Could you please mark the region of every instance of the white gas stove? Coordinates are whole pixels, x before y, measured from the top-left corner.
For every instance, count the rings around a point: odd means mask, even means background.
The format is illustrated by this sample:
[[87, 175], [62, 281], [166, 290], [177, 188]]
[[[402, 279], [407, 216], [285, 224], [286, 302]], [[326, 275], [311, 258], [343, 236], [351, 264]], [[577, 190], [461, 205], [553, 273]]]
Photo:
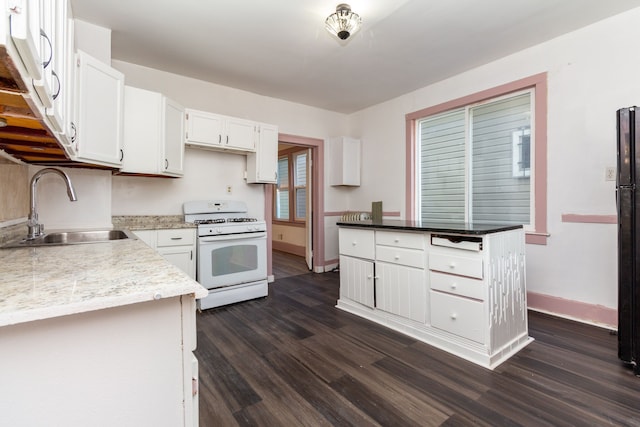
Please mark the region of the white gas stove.
[[200, 308], [205, 309], [265, 296], [268, 292], [266, 258], [266, 222], [248, 216], [246, 203], [239, 201], [215, 200], [184, 202], [183, 209], [186, 222], [197, 224], [198, 233], [196, 278], [199, 283], [209, 289], [209, 296], [199, 301]]

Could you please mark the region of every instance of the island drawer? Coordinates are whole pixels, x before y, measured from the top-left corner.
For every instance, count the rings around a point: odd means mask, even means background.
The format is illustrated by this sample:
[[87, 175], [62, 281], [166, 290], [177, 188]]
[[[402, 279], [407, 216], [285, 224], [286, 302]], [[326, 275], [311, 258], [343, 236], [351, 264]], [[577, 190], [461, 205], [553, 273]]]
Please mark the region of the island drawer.
[[483, 320], [483, 309], [484, 303], [435, 291], [430, 291], [431, 325], [434, 327], [470, 340], [483, 344], [485, 340], [485, 323]]
[[485, 299], [485, 283], [481, 280], [473, 278], [430, 271], [429, 273], [430, 285], [431, 289], [476, 299], [481, 301]]
[[422, 233], [414, 233], [391, 231], [376, 231], [376, 244], [395, 247], [424, 250], [425, 246], [425, 235]]
[[339, 230], [339, 254], [374, 260], [375, 255], [375, 245], [374, 230], [350, 228], [345, 228], [341, 227]]
[[381, 246], [377, 245], [376, 248], [376, 260], [396, 264], [414, 267], [424, 269], [426, 265], [426, 257], [425, 252], [421, 250], [401, 248], [397, 247]]
[[482, 237], [472, 236], [448, 235], [444, 234], [431, 234], [431, 245], [434, 246], [446, 247], [470, 251], [481, 251], [483, 246]]
[[187, 228], [189, 229], [165, 229], [157, 230], [157, 247], [175, 246], [179, 246], [192, 245], [195, 243], [195, 236], [196, 232], [195, 229]]
[[467, 252], [457, 251], [453, 251], [456, 253], [440, 252], [432, 252], [429, 256], [429, 269], [442, 272], [481, 279], [483, 278], [483, 261], [481, 255], [479, 254], [475, 256], [472, 252], [467, 253], [471, 256], [464, 256]]

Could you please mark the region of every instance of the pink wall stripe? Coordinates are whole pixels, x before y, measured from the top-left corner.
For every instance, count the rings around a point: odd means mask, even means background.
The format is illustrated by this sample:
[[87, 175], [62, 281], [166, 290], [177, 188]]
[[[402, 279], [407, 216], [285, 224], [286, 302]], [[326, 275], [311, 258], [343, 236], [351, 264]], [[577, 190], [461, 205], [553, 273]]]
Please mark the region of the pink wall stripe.
[[595, 215], [573, 214], [562, 214], [562, 222], [573, 223], [588, 223], [611, 224], [617, 224], [618, 220], [616, 215]]
[[542, 311], [554, 315], [571, 318], [576, 320], [609, 328], [617, 329], [618, 319], [617, 310], [599, 305], [590, 304], [532, 292], [527, 292], [527, 304], [529, 309]]

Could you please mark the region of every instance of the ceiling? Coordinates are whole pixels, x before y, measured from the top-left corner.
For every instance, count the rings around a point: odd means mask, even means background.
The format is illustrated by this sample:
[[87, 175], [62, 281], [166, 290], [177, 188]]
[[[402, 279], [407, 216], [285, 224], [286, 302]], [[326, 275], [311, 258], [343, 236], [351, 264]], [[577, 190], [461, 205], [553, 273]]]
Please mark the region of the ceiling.
[[269, 96], [343, 113], [350, 113], [398, 96], [632, 8], [640, 7], [640, 0], [353, 0], [348, 3], [363, 19], [363, 28], [345, 43], [331, 37], [324, 29], [324, 19], [335, 10], [337, 0], [108, 0], [71, 0], [75, 17], [112, 30], [112, 58]]

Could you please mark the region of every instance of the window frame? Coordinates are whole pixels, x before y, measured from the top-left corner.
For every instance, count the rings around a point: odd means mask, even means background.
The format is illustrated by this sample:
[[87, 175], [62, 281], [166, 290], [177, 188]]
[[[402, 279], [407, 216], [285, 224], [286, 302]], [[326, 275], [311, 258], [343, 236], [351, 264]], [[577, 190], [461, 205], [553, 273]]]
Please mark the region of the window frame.
[[546, 245], [549, 234], [547, 230], [547, 73], [545, 72], [508, 83], [410, 113], [405, 115], [406, 147], [406, 215], [409, 220], [418, 220], [416, 195], [417, 187], [416, 181], [418, 152], [416, 140], [417, 136], [417, 121], [431, 115], [454, 109], [471, 105], [528, 89], [534, 89], [533, 108], [534, 108], [532, 120], [535, 136], [535, 151], [532, 155], [531, 162], [535, 170], [531, 186], [533, 193], [534, 205], [532, 211], [532, 229], [526, 231], [526, 243]]
[[[289, 212], [288, 219], [280, 219], [276, 216], [277, 204], [277, 196], [278, 186], [273, 184], [273, 191], [272, 195], [273, 199], [273, 223], [298, 226], [305, 226], [306, 222], [306, 218], [297, 217], [297, 209], [295, 196], [297, 188], [306, 188], [306, 181], [304, 186], [295, 186], [295, 157], [301, 154], [307, 155], [307, 149], [305, 148], [292, 147], [288, 149], [280, 151], [278, 155], [278, 161], [287, 157], [288, 171], [287, 189], [289, 196]], [[308, 164], [309, 160], [307, 157], [307, 173], [309, 173]]]

